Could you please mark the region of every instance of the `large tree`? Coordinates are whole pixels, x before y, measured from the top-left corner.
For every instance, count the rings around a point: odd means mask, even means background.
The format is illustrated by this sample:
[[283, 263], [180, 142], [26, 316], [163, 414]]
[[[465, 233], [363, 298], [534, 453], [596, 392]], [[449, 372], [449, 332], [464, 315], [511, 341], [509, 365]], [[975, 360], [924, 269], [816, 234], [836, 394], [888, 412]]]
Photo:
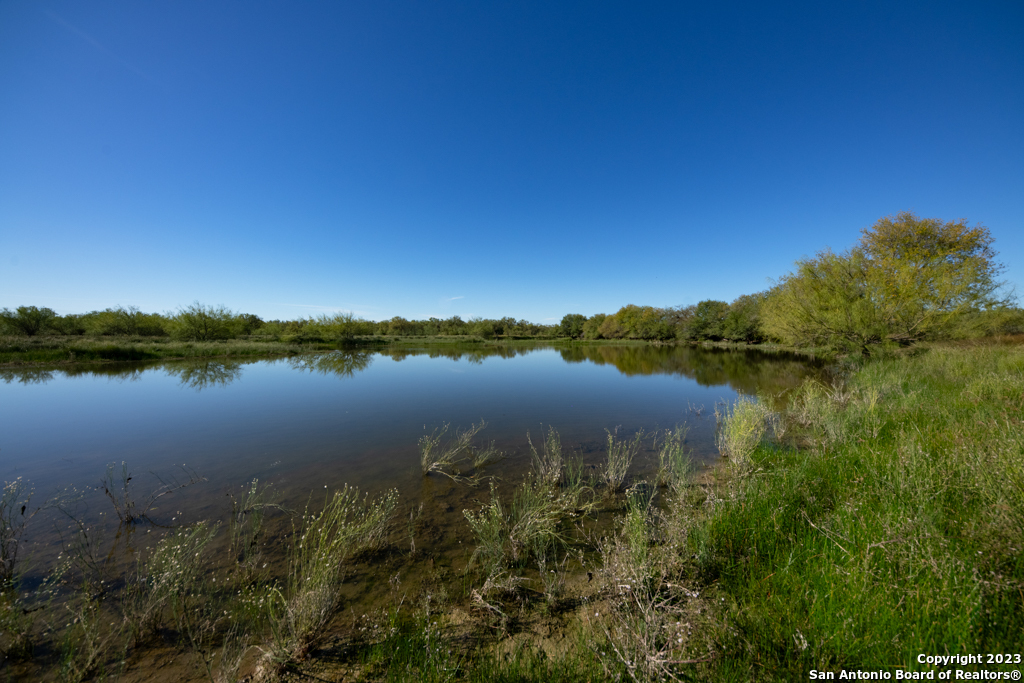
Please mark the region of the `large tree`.
[[993, 239], [988, 229], [981, 225], [969, 226], [965, 220], [943, 222], [938, 219], [921, 219], [909, 211], [878, 220], [871, 228], [863, 229], [859, 247], [865, 256], [871, 289], [890, 338], [902, 341], [910, 341], [937, 334], [948, 333], [964, 314], [1004, 303], [997, 295], [999, 287], [998, 277], [1003, 268], [995, 259], [996, 253], [992, 248]]
[[783, 276], [764, 303], [763, 322], [766, 332], [789, 343], [859, 348], [866, 352], [870, 345], [887, 340], [905, 343], [949, 334], [968, 314], [1006, 303], [998, 295], [1001, 265], [995, 262], [991, 233], [983, 226], [968, 226], [965, 220], [944, 222], [937, 219], [921, 219], [908, 211], [884, 218], [863, 231], [859, 244], [841, 255], [825, 250], [813, 258], [798, 260], [796, 272]]

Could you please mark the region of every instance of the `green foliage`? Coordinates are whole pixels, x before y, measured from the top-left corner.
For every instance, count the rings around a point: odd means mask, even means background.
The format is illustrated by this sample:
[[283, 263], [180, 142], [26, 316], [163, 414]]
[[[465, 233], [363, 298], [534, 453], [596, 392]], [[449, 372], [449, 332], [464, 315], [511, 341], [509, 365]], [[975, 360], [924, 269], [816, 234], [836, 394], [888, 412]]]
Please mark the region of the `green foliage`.
[[158, 314], [144, 314], [136, 306], [119, 306], [101, 311], [94, 311], [83, 316], [82, 323], [89, 334], [101, 336], [166, 336], [173, 325], [172, 321]]
[[583, 338], [584, 333], [584, 326], [587, 319], [586, 316], [579, 314], [566, 314], [562, 319], [558, 328], [558, 335], [575, 339]]
[[[876, 669], [898, 665], [917, 670], [916, 653], [925, 651], [982, 652], [1021, 642], [1024, 614], [1019, 591], [1024, 582], [1020, 550], [1024, 545], [1024, 444], [1018, 416], [1024, 401], [1024, 348], [993, 346], [965, 348], [931, 348], [925, 353], [872, 361], [856, 371], [845, 385], [809, 384], [785, 416], [803, 449], [760, 446], [750, 455], [761, 476], [738, 477], [690, 533], [704, 583], [725, 592], [731, 635], [721, 638], [719, 662], [772, 671], [780, 680], [804, 677], [809, 669]], [[705, 501], [695, 500], [691, 512], [708, 508]]]
[[230, 338], [232, 334], [232, 324], [235, 316], [230, 310], [223, 306], [206, 306], [197, 301], [187, 307], [180, 309], [176, 314], [172, 316], [174, 336], [179, 339], [194, 341], [207, 341]]
[[644, 435], [642, 430], [638, 432], [630, 439], [620, 439], [612, 432], [607, 430], [607, 463], [603, 472], [603, 477], [610, 493], [622, 491], [628, 470], [642, 446], [642, 440]]
[[754, 343], [763, 341], [764, 337], [760, 317], [762, 304], [768, 293], [758, 293], [750, 295], [743, 295], [739, 297], [730, 304], [721, 326], [722, 336], [732, 341]]
[[583, 327], [583, 332], [584, 338], [591, 340], [599, 339], [603, 338], [600, 331], [601, 327], [608, 316], [602, 313], [598, 313], [586, 320]]
[[968, 227], [964, 221], [942, 223], [936, 219], [920, 219], [906, 212], [879, 220], [872, 228], [865, 230], [858, 246], [841, 255], [825, 250], [813, 258], [797, 261], [797, 272], [784, 276], [770, 293], [762, 309], [765, 330], [770, 335], [796, 345], [828, 346], [867, 353], [870, 346], [886, 341], [907, 343], [924, 339], [949, 337], [979, 312], [1006, 307], [1008, 301], [996, 295], [1000, 284], [994, 280], [1003, 267], [995, 262], [991, 236], [984, 226]]
[[383, 548], [398, 500], [398, 491], [390, 491], [380, 498], [372, 501], [366, 496], [361, 498], [357, 489], [346, 486], [328, 499], [320, 513], [304, 513], [301, 528], [294, 533], [289, 553], [288, 584], [285, 593], [278, 592], [278, 600], [272, 603], [272, 638], [265, 652], [266, 664], [276, 667], [305, 658], [325, 637], [325, 630], [339, 607], [347, 560], [360, 552]]
[[58, 316], [51, 308], [39, 308], [35, 306], [20, 306], [13, 312], [6, 308], [0, 310], [0, 324], [8, 334], [18, 334], [28, 336], [33, 336], [48, 331], [53, 322]]
[[730, 308], [726, 302], [713, 300], [705, 300], [698, 303], [690, 322], [687, 337], [696, 340], [719, 340], [725, 337], [725, 324]]

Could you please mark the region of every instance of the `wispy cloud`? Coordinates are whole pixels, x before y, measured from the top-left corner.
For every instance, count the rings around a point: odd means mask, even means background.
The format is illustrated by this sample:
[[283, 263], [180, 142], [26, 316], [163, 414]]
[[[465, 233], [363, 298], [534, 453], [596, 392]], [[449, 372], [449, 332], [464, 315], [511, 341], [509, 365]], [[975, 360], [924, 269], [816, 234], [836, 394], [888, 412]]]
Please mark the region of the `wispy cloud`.
[[462, 295], [458, 296], [456, 296], [444, 299], [442, 299], [442, 302], [448, 302], [466, 298]]
[[109, 57], [122, 66], [143, 78], [151, 82], [155, 83], [154, 79], [137, 67], [118, 56], [90, 34], [69, 22], [62, 17], [51, 10], [47, 10], [46, 13], [50, 18], [81, 38], [98, 50]]

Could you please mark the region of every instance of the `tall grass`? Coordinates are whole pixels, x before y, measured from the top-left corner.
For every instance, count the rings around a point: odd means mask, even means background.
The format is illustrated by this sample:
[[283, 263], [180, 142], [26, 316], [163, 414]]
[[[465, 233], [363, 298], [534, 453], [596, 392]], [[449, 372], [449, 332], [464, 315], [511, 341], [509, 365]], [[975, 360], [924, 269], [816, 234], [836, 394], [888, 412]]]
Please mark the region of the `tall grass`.
[[721, 413], [716, 412], [716, 417], [719, 417], [716, 442], [721, 454], [728, 457], [734, 466], [745, 468], [749, 466], [751, 455], [765, 437], [768, 429], [770, 410], [762, 403], [748, 396], [740, 395], [735, 402]]
[[604, 481], [610, 492], [618, 492], [623, 490], [624, 485], [629, 468], [641, 448], [644, 434], [642, 429], [631, 438], [624, 438], [620, 439], [612, 432], [607, 430], [607, 462], [603, 472]]
[[169, 612], [180, 629], [182, 616], [194, 607], [193, 603], [202, 598], [202, 591], [197, 588], [202, 584], [206, 568], [203, 556], [204, 550], [216, 534], [217, 527], [203, 522], [190, 527], [178, 529], [161, 539], [149, 557], [138, 561], [136, 570], [130, 578], [122, 595], [123, 611], [127, 628], [132, 640], [137, 643], [154, 631]]
[[656, 480], [659, 485], [668, 487], [674, 490], [679, 490], [687, 481], [691, 471], [690, 459], [684, 446], [689, 427], [684, 424], [672, 430], [666, 430], [658, 453], [658, 468], [656, 476]]
[[541, 482], [556, 485], [561, 483], [563, 476], [563, 459], [561, 441], [558, 433], [553, 426], [549, 426], [548, 431], [543, 440], [540, 451], [535, 447], [528, 432], [527, 439], [531, 453], [533, 468], [535, 475]]
[[[734, 480], [731, 492], [693, 530], [701, 577], [727, 593], [732, 635], [719, 646], [751, 674], [765, 666], [783, 676], [805, 676], [808, 669], [915, 667], [917, 652], [986, 652], [1024, 644], [1024, 554], [1024, 500], [1021, 475], [1024, 458], [1024, 348], [967, 348], [935, 347], [915, 356], [875, 360], [854, 371], [845, 384], [808, 384], [797, 394], [785, 418], [806, 448], [748, 448], [755, 438], [740, 437], [751, 463], [766, 475]], [[760, 415], [748, 405], [740, 411], [743, 434], [759, 434]]]
[[0, 594], [7, 591], [15, 577], [21, 541], [27, 522], [32, 513], [30, 508], [32, 492], [20, 477], [12, 481], [5, 482], [0, 497]]
[[294, 534], [289, 553], [289, 569], [286, 590], [277, 592], [277, 600], [272, 603], [272, 638], [266, 649], [265, 672], [289, 662], [304, 659], [321, 641], [339, 606], [347, 559], [360, 552], [379, 549], [385, 544], [398, 499], [397, 491], [392, 490], [377, 500], [361, 497], [357, 489], [346, 486], [329, 498], [319, 513], [304, 512], [300, 528]]
[[429, 435], [425, 435], [419, 439], [421, 469], [424, 476], [434, 472], [454, 478], [460, 477], [457, 465], [464, 460], [478, 461], [480, 467], [495, 460], [499, 455], [492, 447], [483, 450], [487, 453], [476, 459], [472, 439], [487, 426], [482, 419], [479, 424], [472, 424], [468, 429], [456, 431], [453, 436], [445, 440], [450, 425], [445, 424], [440, 428], [436, 429]]

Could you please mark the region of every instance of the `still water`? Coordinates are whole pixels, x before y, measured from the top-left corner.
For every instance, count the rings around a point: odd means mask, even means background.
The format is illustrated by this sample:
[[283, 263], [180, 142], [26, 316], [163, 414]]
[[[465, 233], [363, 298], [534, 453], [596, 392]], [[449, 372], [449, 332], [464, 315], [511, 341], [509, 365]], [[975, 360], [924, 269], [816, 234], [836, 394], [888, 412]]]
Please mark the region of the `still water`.
[[[176, 362], [20, 370], [0, 368], [0, 480], [22, 477], [34, 487], [36, 503], [58, 496], [76, 496], [76, 514], [96, 518], [111, 506], [96, 489], [110, 463], [128, 463], [140, 499], [163, 482], [187, 479], [183, 465], [206, 480], [161, 500], [153, 512], [154, 522], [168, 524], [197, 519], [223, 519], [230, 506], [227, 496], [255, 478], [271, 485], [282, 503], [298, 510], [313, 492], [348, 484], [373, 494], [396, 487], [404, 506], [415, 506], [423, 499], [443, 499], [453, 525], [464, 524], [461, 509], [477, 507], [487, 488], [460, 487], [435, 475], [425, 478], [420, 471], [418, 439], [448, 423], [452, 432], [483, 420], [488, 424], [476, 439], [479, 444], [492, 442], [509, 456], [486, 472], [509, 486], [520, 480], [529, 466], [528, 432], [538, 445], [549, 425], [559, 432], [565, 454], [579, 457], [596, 472], [605, 457], [606, 429], [627, 437], [642, 429], [648, 434], [686, 423], [690, 429], [686, 444], [698, 468], [713, 465], [719, 458], [714, 443], [714, 406], [742, 394], [781, 394], [816, 370], [809, 359], [784, 354], [646, 346], [504, 347], [387, 351], [336, 352], [273, 360]], [[634, 462], [629, 479], [651, 476], [654, 454], [650, 448]]]

